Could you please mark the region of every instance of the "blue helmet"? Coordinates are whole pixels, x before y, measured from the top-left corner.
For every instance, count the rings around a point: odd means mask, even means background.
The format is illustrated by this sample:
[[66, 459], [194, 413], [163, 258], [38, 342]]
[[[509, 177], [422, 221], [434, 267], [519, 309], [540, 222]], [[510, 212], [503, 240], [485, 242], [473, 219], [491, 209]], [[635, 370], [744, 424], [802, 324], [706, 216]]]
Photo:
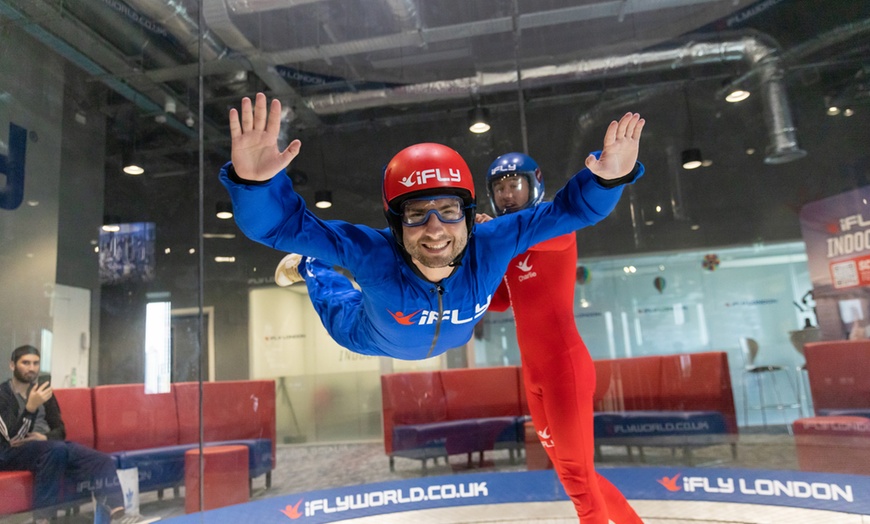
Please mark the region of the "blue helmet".
[[[489, 166], [486, 177], [486, 183], [487, 191], [493, 211], [499, 216], [538, 205], [542, 201], [544, 194], [544, 184], [541, 171], [536, 161], [526, 154], [515, 152], [501, 155]], [[493, 188], [493, 183], [508, 177], [522, 177], [529, 187], [529, 195], [526, 204], [513, 208], [501, 208], [496, 205]]]

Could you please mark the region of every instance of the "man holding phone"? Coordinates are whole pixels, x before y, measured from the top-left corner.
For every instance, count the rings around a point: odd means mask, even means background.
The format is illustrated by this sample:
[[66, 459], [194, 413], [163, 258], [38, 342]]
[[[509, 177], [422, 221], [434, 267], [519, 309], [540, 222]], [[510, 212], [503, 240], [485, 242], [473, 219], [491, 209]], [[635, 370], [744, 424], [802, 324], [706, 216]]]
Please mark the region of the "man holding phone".
[[114, 462], [108, 455], [76, 443], [64, 441], [66, 434], [59, 406], [54, 396], [48, 375], [40, 375], [40, 350], [33, 346], [25, 345], [17, 348], [11, 354], [10, 367], [14, 377], [0, 385], [0, 467], [0, 471], [30, 471], [34, 477], [34, 518], [37, 523], [47, 522], [56, 515], [55, 505], [62, 502], [62, 482], [64, 477], [77, 483], [84, 482], [98, 486], [94, 493], [97, 497], [106, 499], [106, 505], [112, 509], [112, 521], [137, 522], [137, 516], [124, 516], [124, 501]]

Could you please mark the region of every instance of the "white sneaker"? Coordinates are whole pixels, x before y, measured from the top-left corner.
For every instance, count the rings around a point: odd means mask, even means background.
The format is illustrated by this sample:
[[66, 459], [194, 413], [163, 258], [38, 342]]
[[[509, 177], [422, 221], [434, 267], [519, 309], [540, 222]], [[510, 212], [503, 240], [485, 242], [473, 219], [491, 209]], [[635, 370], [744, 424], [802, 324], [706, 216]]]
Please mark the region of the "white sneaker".
[[283, 258], [277, 267], [275, 273], [275, 281], [278, 286], [282, 287], [286, 287], [304, 280], [298, 270], [298, 266], [303, 257], [299, 254], [289, 254]]

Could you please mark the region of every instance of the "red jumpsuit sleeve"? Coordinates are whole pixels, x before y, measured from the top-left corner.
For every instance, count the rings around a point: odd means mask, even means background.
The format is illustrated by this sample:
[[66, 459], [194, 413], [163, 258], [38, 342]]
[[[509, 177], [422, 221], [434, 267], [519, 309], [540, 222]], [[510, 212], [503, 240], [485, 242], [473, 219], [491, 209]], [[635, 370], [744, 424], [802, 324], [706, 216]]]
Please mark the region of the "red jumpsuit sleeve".
[[488, 310], [500, 312], [505, 311], [510, 307], [510, 298], [508, 288], [504, 279], [503, 278], [500, 285], [492, 297]]
[[568, 248], [570, 244], [574, 241], [574, 232], [566, 234], [539, 243], [528, 249], [531, 251], [562, 251]]

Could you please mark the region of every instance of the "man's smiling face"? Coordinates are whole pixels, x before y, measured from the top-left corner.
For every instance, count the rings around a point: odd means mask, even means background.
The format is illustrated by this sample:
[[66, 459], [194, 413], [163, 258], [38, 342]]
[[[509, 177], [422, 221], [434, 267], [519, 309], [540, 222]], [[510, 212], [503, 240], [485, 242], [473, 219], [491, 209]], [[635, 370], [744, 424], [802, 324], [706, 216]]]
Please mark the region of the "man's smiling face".
[[403, 226], [403, 241], [405, 249], [414, 261], [423, 266], [430, 268], [446, 268], [460, 254], [467, 244], [468, 234], [465, 220], [454, 223], [442, 223], [436, 214], [431, 214], [423, 225], [415, 226]]

